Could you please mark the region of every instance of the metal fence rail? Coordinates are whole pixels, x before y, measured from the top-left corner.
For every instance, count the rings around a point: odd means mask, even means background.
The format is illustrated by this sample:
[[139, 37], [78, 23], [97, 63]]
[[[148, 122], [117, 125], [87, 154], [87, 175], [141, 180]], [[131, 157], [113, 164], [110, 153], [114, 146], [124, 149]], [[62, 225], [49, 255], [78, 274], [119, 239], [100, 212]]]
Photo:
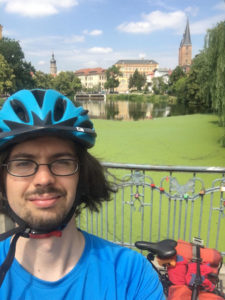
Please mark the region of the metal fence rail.
[[78, 219], [78, 226], [87, 231], [114, 242], [129, 247], [133, 247], [136, 240], [140, 240], [157, 241], [166, 238], [181, 239], [192, 242], [192, 238], [196, 236], [203, 239], [206, 246], [212, 247], [218, 249], [225, 256], [225, 240], [224, 236], [225, 228], [225, 200], [224, 196], [225, 188], [225, 168], [213, 167], [162, 166], [140, 165], [134, 165], [110, 163], [103, 163], [108, 180], [116, 187], [117, 191], [112, 197], [112, 201], [104, 204], [99, 213], [91, 213], [86, 209]]

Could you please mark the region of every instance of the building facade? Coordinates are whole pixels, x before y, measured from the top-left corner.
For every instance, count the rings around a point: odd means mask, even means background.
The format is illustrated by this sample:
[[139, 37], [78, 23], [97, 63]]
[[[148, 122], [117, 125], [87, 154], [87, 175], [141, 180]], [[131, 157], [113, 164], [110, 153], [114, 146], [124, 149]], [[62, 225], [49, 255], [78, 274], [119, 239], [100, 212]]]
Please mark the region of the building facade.
[[181, 40], [179, 51], [179, 66], [181, 66], [185, 72], [187, 72], [191, 69], [190, 68], [192, 61], [192, 46], [190, 32], [189, 24], [189, 20], [187, 18], [187, 22], [185, 30], [182, 41]]
[[54, 53], [52, 53], [52, 57], [50, 61], [50, 73], [52, 76], [56, 76], [57, 74], [57, 70], [56, 61], [54, 57]]
[[104, 89], [104, 85], [106, 81], [106, 78], [105, 69], [99, 68], [90, 68], [86, 69], [81, 69], [76, 71], [75, 74], [80, 80], [83, 88], [86, 89], [95, 89], [99, 91], [105, 90]]
[[146, 75], [144, 76], [148, 77], [154, 70], [158, 68], [158, 64], [157, 62], [153, 60], [148, 60], [142, 59], [140, 60], [119, 60], [115, 65], [120, 68], [120, 70], [122, 74], [123, 75], [119, 77], [120, 84], [116, 91], [120, 93], [126, 93], [129, 89], [129, 79], [134, 73], [136, 69], [139, 73]]

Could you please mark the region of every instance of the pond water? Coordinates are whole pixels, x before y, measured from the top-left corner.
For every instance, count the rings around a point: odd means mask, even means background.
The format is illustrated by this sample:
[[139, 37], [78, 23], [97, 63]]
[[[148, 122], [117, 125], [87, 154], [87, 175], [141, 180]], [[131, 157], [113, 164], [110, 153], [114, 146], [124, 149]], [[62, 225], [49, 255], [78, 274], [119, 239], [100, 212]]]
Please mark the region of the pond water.
[[193, 114], [194, 113], [199, 112], [199, 107], [185, 107], [184, 104], [170, 105], [164, 102], [155, 104], [151, 103], [136, 102], [122, 101], [106, 101], [108, 102], [100, 101], [82, 101], [78, 102], [75, 102], [76, 106], [80, 105], [89, 111], [90, 117], [94, 118], [120, 120], [130, 120], [149, 119], [161, 117], [165, 117], [177, 115]]

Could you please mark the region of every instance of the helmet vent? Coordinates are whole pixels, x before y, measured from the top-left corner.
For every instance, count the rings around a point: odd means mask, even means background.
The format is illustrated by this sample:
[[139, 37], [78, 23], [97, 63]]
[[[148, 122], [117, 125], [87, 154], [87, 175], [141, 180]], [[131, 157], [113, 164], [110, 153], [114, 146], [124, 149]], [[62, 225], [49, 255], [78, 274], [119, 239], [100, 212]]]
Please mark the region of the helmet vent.
[[21, 121], [25, 122], [26, 123], [30, 122], [29, 121], [29, 116], [25, 107], [19, 100], [13, 99], [15, 100], [10, 101], [11, 106], [15, 113]]
[[63, 116], [66, 109], [66, 103], [67, 105], [66, 101], [61, 98], [58, 98], [55, 104], [54, 111], [54, 119], [55, 121], [59, 121]]
[[87, 110], [83, 110], [80, 114], [80, 115], [84, 116], [82, 115], [87, 115], [89, 111]]
[[79, 124], [79, 127], [85, 128], [89, 128], [92, 129], [93, 127], [92, 121], [91, 123], [89, 120], [86, 120], [82, 122]]
[[35, 89], [37, 90], [31, 90], [31, 91], [35, 98], [40, 108], [42, 108], [44, 98], [45, 92], [46, 91]]

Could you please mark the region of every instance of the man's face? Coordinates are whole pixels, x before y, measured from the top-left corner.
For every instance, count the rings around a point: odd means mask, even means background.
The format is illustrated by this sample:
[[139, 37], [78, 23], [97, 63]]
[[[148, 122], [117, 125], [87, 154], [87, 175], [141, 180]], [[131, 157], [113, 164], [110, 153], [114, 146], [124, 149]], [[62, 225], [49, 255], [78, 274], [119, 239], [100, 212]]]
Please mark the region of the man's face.
[[[7, 173], [5, 182], [7, 198], [10, 206], [15, 213], [32, 227], [42, 229], [49, 229], [58, 226], [67, 214], [71, 207], [75, 199], [78, 180], [78, 173], [68, 176], [54, 176], [46, 165], [41, 165], [36, 174], [28, 177], [16, 177]], [[13, 147], [8, 160], [19, 159], [29, 159], [41, 164], [51, 163], [57, 159], [77, 159], [73, 142], [55, 137], [46, 137], [48, 136], [26, 141]]]

